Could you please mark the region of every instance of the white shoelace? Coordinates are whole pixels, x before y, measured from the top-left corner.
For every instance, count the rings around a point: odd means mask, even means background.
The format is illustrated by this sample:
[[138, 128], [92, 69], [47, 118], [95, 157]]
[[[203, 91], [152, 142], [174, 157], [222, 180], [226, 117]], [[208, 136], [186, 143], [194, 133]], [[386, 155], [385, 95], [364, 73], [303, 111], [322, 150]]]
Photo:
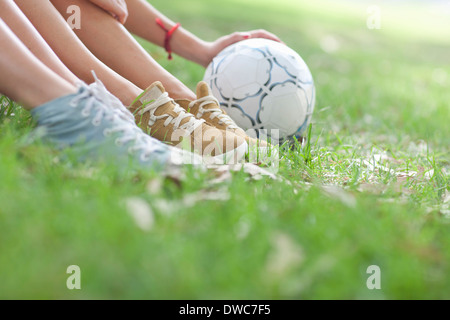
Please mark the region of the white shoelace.
[[[196, 103], [200, 103], [198, 112], [197, 117], [201, 118], [205, 112], [211, 112], [210, 119], [218, 118], [220, 124], [224, 124], [230, 129], [239, 129], [236, 123], [227, 115], [223, 113], [219, 106], [219, 102], [212, 94], [207, 96], [203, 97], [194, 101], [189, 104], [189, 108], [192, 108]], [[204, 109], [203, 107], [214, 102], [218, 107], [216, 108], [212, 108]]]
[[[138, 112], [141, 115], [149, 111], [150, 115], [149, 126], [153, 126], [157, 120], [168, 118], [164, 121], [164, 126], [168, 126], [170, 123], [174, 123], [174, 129], [183, 129], [191, 133], [205, 121], [196, 119], [193, 115], [187, 112], [177, 104], [169, 96], [167, 92], [165, 92], [156, 99], [148, 104]], [[161, 106], [171, 101], [175, 106], [173, 111], [179, 115], [177, 117], [173, 117], [169, 114], [165, 114], [157, 116], [155, 115], [155, 111]], [[189, 118], [189, 121], [181, 125], [182, 120]]]
[[[101, 124], [101, 120], [105, 118], [112, 123], [112, 127], [104, 130], [103, 133], [105, 136], [109, 136], [114, 133], [122, 133], [121, 137], [116, 138], [115, 142], [117, 146], [122, 146], [128, 143], [133, 143], [127, 150], [131, 154], [141, 151], [140, 157], [142, 161], [148, 160], [151, 154], [156, 151], [163, 149], [158, 143], [151, 141], [152, 138], [145, 134], [135, 125], [134, 121], [130, 123], [121, 110], [108, 108], [86, 85], [83, 85], [84, 90], [69, 103], [71, 107], [77, 107], [82, 100], [86, 100], [85, 105], [81, 112], [83, 116], [88, 117], [92, 112], [96, 112], [93, 120], [92, 121], [93, 125], [98, 126]], [[125, 122], [118, 120], [120, 119], [125, 120]]]
[[120, 100], [107, 90], [103, 83], [99, 80], [94, 71], [92, 69], [92, 72], [95, 82], [88, 86], [89, 90], [92, 91], [93, 95], [95, 96], [102, 102], [108, 106], [121, 111], [125, 117], [129, 119], [130, 121], [134, 122], [134, 117], [132, 113], [124, 106]]

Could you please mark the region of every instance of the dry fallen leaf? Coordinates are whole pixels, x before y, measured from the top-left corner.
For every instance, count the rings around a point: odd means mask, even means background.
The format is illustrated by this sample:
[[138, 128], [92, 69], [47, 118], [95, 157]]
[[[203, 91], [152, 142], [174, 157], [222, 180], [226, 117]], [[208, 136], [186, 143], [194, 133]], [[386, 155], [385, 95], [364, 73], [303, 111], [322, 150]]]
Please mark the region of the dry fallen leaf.
[[325, 194], [331, 197], [339, 200], [344, 204], [349, 207], [355, 207], [356, 205], [356, 199], [354, 195], [338, 186], [332, 185], [325, 185], [321, 187]]
[[300, 266], [304, 260], [304, 255], [302, 247], [295, 243], [293, 239], [286, 234], [282, 233], [277, 233], [272, 236], [272, 242], [273, 248], [271, 252], [269, 253], [266, 265], [266, 271], [272, 276], [280, 277], [282, 276], [294, 268]]
[[144, 231], [149, 231], [153, 228], [154, 224], [154, 215], [152, 210], [145, 200], [137, 197], [126, 198], [125, 202], [126, 208], [128, 212], [134, 220], [137, 226]]

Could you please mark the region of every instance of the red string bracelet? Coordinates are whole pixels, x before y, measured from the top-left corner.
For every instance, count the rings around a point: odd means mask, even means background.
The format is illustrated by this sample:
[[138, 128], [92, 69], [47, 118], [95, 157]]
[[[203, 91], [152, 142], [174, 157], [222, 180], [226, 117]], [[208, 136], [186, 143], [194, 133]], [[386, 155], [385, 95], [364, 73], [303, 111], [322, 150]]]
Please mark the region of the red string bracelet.
[[168, 54], [168, 59], [171, 60], [172, 60], [172, 52], [170, 44], [170, 41], [173, 34], [181, 25], [182, 24], [178, 23], [169, 30], [170, 29], [167, 29], [161, 19], [157, 18], [156, 17], [156, 22], [166, 33], [164, 43], [164, 47], [166, 51]]

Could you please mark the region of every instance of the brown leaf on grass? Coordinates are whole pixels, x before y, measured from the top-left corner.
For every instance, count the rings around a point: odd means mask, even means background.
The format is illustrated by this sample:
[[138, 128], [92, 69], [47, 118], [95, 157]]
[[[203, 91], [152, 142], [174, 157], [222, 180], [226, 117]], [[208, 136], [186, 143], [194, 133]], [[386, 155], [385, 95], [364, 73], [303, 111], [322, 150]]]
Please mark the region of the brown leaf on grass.
[[200, 202], [207, 201], [228, 201], [230, 198], [230, 194], [225, 190], [221, 190], [217, 191], [202, 191], [185, 195], [182, 199], [181, 202], [184, 207], [192, 207], [196, 204]]
[[158, 211], [160, 213], [166, 216], [172, 215], [173, 213], [182, 212], [189, 208], [193, 207], [199, 203], [207, 201], [215, 201], [213, 202], [221, 201], [225, 202], [229, 200], [230, 196], [229, 192], [225, 188], [220, 190], [211, 191], [201, 190], [194, 193], [190, 193], [185, 195], [179, 200], [175, 200], [157, 199], [153, 201], [153, 205]]
[[354, 195], [338, 186], [332, 185], [325, 185], [321, 187], [321, 188], [325, 195], [338, 200], [347, 206], [352, 208], [356, 206], [356, 199]]
[[447, 190], [445, 190], [444, 194], [442, 196], [442, 202], [445, 204], [450, 203], [450, 192]]
[[280, 277], [284, 275], [290, 271], [294, 268], [300, 266], [304, 260], [304, 255], [302, 247], [295, 243], [293, 239], [286, 234], [282, 233], [277, 233], [273, 235], [271, 240], [273, 248], [269, 254], [267, 260], [265, 269], [270, 276]]
[[145, 231], [149, 231], [153, 228], [154, 224], [154, 216], [153, 212], [151, 208], [146, 201], [140, 198], [136, 197], [126, 198], [125, 201], [126, 209], [137, 225], [141, 230]]
[[383, 193], [387, 188], [388, 187], [384, 184], [376, 183], [360, 183], [357, 189], [360, 192], [365, 192], [378, 195]]
[[159, 178], [154, 178], [147, 183], [146, 188], [147, 192], [152, 195], [157, 194], [162, 190], [163, 184], [163, 180]]
[[249, 163], [243, 163], [245, 164], [221, 165], [210, 165], [206, 167], [211, 170], [212, 170], [217, 174], [217, 178], [213, 180], [214, 183], [218, 183], [230, 180], [231, 178], [231, 172], [236, 172], [243, 171], [248, 174], [251, 179], [255, 180], [259, 180], [265, 177], [270, 178], [274, 180], [280, 180], [277, 176], [268, 170], [260, 167], [256, 165]]
[[234, 230], [236, 235], [236, 237], [238, 240], [242, 240], [246, 238], [249, 233], [251, 229], [251, 224], [249, 220], [243, 217], [242, 217], [236, 225]]

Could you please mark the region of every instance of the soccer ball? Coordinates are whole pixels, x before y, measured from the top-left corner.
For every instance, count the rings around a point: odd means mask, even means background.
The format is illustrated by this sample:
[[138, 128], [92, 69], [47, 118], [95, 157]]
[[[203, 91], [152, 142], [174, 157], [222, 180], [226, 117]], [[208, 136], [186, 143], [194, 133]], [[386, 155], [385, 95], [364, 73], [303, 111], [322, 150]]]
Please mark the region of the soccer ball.
[[251, 136], [261, 138], [266, 134], [275, 143], [291, 140], [295, 137], [300, 140], [308, 126], [311, 120], [315, 102], [315, 90], [312, 76], [306, 64], [298, 54], [284, 44], [266, 39], [249, 39], [234, 44], [226, 48], [217, 55], [206, 69], [204, 79], [210, 86], [213, 94], [219, 101], [221, 106], [234, 121]]

